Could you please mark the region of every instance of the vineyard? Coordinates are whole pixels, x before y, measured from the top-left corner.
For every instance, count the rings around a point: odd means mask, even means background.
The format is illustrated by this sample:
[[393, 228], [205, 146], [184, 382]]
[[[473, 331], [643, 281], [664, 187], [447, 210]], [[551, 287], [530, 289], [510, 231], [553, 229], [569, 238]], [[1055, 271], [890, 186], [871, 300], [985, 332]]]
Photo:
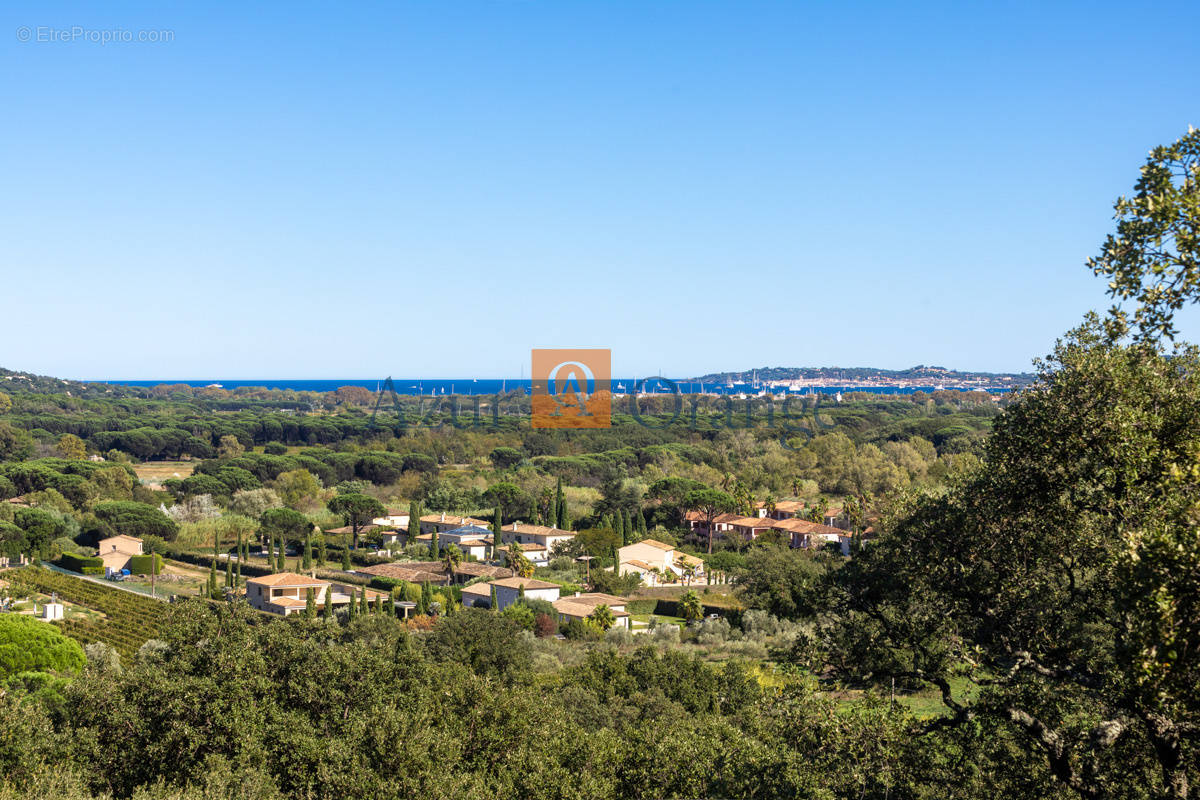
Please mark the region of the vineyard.
[[6, 572], [3, 577], [13, 584], [47, 595], [54, 593], [67, 602], [101, 612], [106, 618], [96, 620], [70, 619], [59, 623], [63, 632], [84, 644], [97, 641], [109, 644], [125, 659], [131, 658], [144, 643], [157, 635], [164, 616], [164, 604], [160, 601], [89, 581], [34, 567], [27, 567]]

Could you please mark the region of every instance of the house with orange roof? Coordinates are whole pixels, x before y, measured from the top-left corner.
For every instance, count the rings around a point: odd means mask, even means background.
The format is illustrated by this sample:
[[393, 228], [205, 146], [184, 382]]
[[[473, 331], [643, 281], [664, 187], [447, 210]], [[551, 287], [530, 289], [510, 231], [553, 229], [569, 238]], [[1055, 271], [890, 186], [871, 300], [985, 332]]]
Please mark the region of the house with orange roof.
[[[324, 606], [328, 594], [330, 603], [335, 609], [347, 606], [351, 602], [357, 600], [361, 591], [360, 587], [347, 584], [339, 584], [289, 572], [247, 579], [246, 599], [252, 607], [264, 612], [285, 616], [306, 611], [309, 592], [313, 593], [314, 601], [318, 607]], [[368, 602], [375, 602], [378, 597], [388, 598], [388, 594], [366, 589]]]
[[674, 583], [678, 581], [689, 583], [704, 576], [704, 564], [703, 560], [675, 549], [674, 547], [654, 539], [647, 539], [618, 548], [618, 575], [638, 574], [648, 586], [656, 586], [665, 583]]

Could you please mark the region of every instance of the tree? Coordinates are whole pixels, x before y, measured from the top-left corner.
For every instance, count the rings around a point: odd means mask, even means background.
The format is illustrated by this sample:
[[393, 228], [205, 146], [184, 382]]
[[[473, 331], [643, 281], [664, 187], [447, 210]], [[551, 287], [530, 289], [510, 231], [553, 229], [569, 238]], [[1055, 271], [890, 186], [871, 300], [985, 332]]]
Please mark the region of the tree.
[[[1188, 346], [1165, 356], [1150, 345], [1113, 346], [1100, 319], [1092, 316], [1041, 364], [1037, 382], [997, 419], [981, 467], [943, 494], [911, 497], [889, 515], [880, 537], [837, 572], [839, 618], [820, 635], [830, 661], [845, 671], [936, 687], [951, 715], [939, 728], [987, 725], [1043, 756], [1046, 769], [1067, 789], [1082, 797], [1101, 797], [1109, 786], [1147, 786], [1149, 796], [1186, 798], [1193, 759], [1184, 742], [1200, 721], [1200, 542], [1194, 516], [1200, 493], [1200, 352]], [[965, 676], [983, 687], [976, 697], [957, 694], [952, 682]]]
[[701, 619], [703, 615], [703, 609], [699, 595], [693, 590], [688, 589], [680, 598], [679, 603], [679, 609], [683, 617], [689, 622]]
[[520, 451], [510, 447], [497, 447], [490, 452], [489, 457], [495, 467], [499, 470], [509, 469], [521, 463], [525, 456]]
[[531, 561], [524, 554], [519, 543], [514, 541], [510, 543], [506, 550], [506, 567], [512, 570], [516, 576], [520, 577], [531, 578], [535, 572], [535, 568]]
[[148, 535], [158, 536], [167, 541], [174, 541], [178, 531], [178, 525], [164, 514], [160, 509], [143, 503], [127, 501], [114, 501], [95, 504], [91, 512], [112, 531], [122, 533], [139, 538]]
[[260, 530], [271, 536], [273, 541], [275, 535], [279, 537], [279, 550], [282, 558], [282, 552], [285, 551], [289, 540], [298, 542], [309, 535], [312, 524], [306, 516], [290, 508], [280, 508], [265, 511], [259, 521]]
[[328, 509], [334, 513], [341, 515], [345, 523], [352, 528], [353, 538], [353, 547], [357, 550], [360, 530], [378, 517], [382, 517], [387, 511], [380, 501], [367, 495], [356, 493], [338, 494], [328, 502]]
[[429, 548], [429, 557], [431, 561], [437, 560], [439, 551], [438, 546], [438, 532], [435, 528], [431, 533]]
[[[1117, 231], [1106, 238], [1099, 255], [1087, 261], [1094, 273], [1108, 280], [1109, 295], [1119, 301], [1134, 300], [1139, 304], [1131, 320], [1138, 341], [1153, 341], [1164, 337], [1173, 340], [1177, 332], [1173, 321], [1174, 313], [1188, 303], [1200, 302], [1200, 201], [1200, 131], [1189, 127], [1188, 133], [1173, 144], [1152, 149], [1131, 198], [1120, 197], [1116, 202]], [[1124, 333], [1130, 321], [1118, 304], [1110, 311], [1109, 334], [1113, 338]]]
[[422, 514], [422, 510], [420, 504], [415, 501], [409, 506], [409, 520], [406, 539], [406, 545], [410, 545], [415, 544], [420, 533], [420, 518]]
[[306, 618], [310, 620], [315, 620], [317, 615], [314, 591], [311, 587], [306, 590]]
[[63, 635], [56, 627], [30, 617], [14, 614], [2, 614], [0, 618], [0, 682], [7, 683], [10, 678], [26, 672], [41, 672], [71, 675], [78, 673], [85, 664], [84, 652], [80, 644], [74, 640]]
[[703, 519], [707, 530], [707, 552], [712, 553], [713, 536], [716, 517], [722, 514], [731, 512], [735, 506], [735, 500], [729, 495], [724, 492], [708, 488], [689, 491], [683, 498], [683, 507], [699, 512]]
[[233, 459], [243, 455], [245, 449], [236, 436], [230, 435], [225, 435], [220, 437], [218, 448], [218, 456], [222, 459]]
[[588, 619], [594, 623], [603, 631], [609, 630], [615, 623], [615, 617], [611, 609], [606, 604], [600, 604], [595, 607], [591, 614], [588, 615]]
[[491, 610], [495, 612], [499, 613], [500, 607], [498, 596], [498, 591], [496, 586], [492, 584], [490, 595]]
[[6, 414], [10, 412], [13, 406], [11, 396], [4, 392], [0, 392], [0, 414]]
[[489, 487], [483, 496], [484, 502], [500, 509], [503, 517], [510, 520], [521, 518], [530, 519], [535, 505], [532, 495], [520, 487], [508, 482], [500, 482]]
[[62, 435], [55, 446], [56, 451], [63, 459], [80, 460], [87, 458], [87, 448], [83, 441], [76, 435], [70, 433]]
[[556, 483], [554, 502], [554, 527], [565, 530], [569, 529], [569, 523], [566, 502], [563, 487], [563, 479], [559, 477]]
[[305, 537], [305, 543], [302, 568], [306, 572], [311, 570], [313, 566], [313, 556], [312, 539], [311, 533]]
[[324, 616], [326, 620], [332, 620], [334, 617], [334, 613], [332, 601], [332, 585], [325, 588], [324, 611]]
[[433, 601], [432, 587], [429, 581], [423, 581], [421, 588], [421, 594], [418, 602], [417, 613], [423, 615], [428, 615], [430, 612], [430, 607]]
[[494, 510], [492, 524], [491, 526], [493, 539], [492, 552], [492, 558], [497, 559], [498, 549], [501, 545], [502, 539], [502, 517], [501, 510], [498, 505]]
[[455, 571], [463, 560], [463, 555], [459, 547], [455, 544], [450, 544], [444, 551], [442, 555], [448, 575], [453, 576]]
[[285, 506], [297, 510], [310, 507], [320, 491], [321, 487], [316, 477], [306, 469], [296, 469], [279, 474], [275, 480], [274, 487]]
[[455, 615], [441, 617], [426, 641], [427, 650], [434, 660], [464, 664], [475, 674], [509, 683], [528, 672], [531, 666], [531, 645], [521, 635], [522, 628], [504, 615], [493, 615], [481, 609], [468, 608]]
[[340, 566], [343, 571], [350, 571], [351, 567], [350, 553], [349, 548], [343, 547], [341, 553], [341, 562]]

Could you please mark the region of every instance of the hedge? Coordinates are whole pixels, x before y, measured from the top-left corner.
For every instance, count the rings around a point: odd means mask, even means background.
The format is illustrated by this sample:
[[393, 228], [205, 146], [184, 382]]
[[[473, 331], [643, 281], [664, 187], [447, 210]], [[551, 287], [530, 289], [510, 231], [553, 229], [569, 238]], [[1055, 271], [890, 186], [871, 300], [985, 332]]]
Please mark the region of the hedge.
[[101, 558], [94, 556], [83, 556], [72, 553], [64, 553], [59, 560], [59, 565], [68, 570], [79, 573], [90, 574], [95, 573], [84, 573], [85, 568], [100, 568], [100, 574], [104, 574], [104, 563]]
[[103, 567], [96, 567], [88, 566], [83, 568], [79, 571], [84, 575], [95, 576], [102, 576], [106, 574], [106, 569]]
[[[136, 574], [150, 574], [153, 572], [162, 573], [163, 560], [160, 554], [145, 554], [143, 555], [134, 556], [130, 559], [129, 568], [131, 573]], [[157, 570], [155, 570], [154, 565], [155, 560], [157, 563]]]
[[[210, 569], [213, 559], [212, 554], [200, 554], [188, 551], [176, 550], [168, 550], [168, 556], [172, 559]], [[243, 561], [241, 569], [241, 575], [251, 577], [259, 577], [274, 574], [277, 570]], [[219, 569], [223, 571], [225, 560], [221, 558], [218, 562]]]

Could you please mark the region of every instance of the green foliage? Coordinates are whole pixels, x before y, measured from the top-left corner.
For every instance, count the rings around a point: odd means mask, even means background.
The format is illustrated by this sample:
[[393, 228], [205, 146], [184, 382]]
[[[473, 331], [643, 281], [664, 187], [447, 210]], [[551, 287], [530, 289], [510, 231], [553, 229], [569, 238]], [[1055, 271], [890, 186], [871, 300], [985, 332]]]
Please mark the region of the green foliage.
[[140, 538], [149, 535], [157, 536], [167, 541], [173, 541], [178, 531], [178, 525], [164, 514], [159, 508], [143, 503], [128, 501], [115, 501], [96, 504], [91, 511], [111, 532]]
[[163, 559], [161, 555], [155, 554], [146, 554], [142, 555], [132, 556], [129, 563], [129, 569], [132, 574], [141, 574], [148, 575], [154, 572], [161, 574], [163, 563]]
[[84, 556], [73, 553], [64, 553], [60, 560], [61, 566], [65, 569], [82, 574], [86, 567], [98, 568], [103, 568], [104, 564], [102, 558], [91, 556]]
[[52, 626], [29, 617], [8, 614], [0, 615], [0, 684], [21, 672], [51, 672], [65, 674], [74, 674], [81, 670], [85, 662], [83, 650], [79, 643], [65, 636]]

